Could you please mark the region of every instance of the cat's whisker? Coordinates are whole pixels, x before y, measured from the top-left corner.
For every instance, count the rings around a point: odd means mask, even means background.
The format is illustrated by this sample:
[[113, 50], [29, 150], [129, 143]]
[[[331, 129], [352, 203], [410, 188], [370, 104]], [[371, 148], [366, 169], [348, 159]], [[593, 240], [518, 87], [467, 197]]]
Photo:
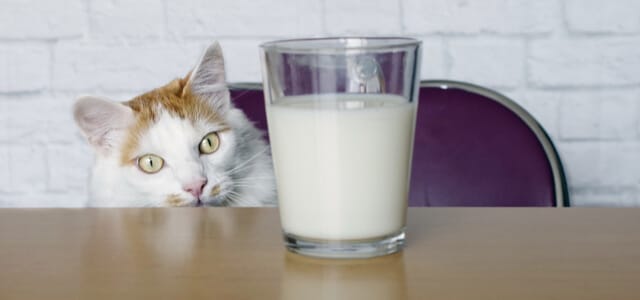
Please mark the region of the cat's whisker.
[[231, 201], [228, 202], [233, 204], [238, 205], [246, 204], [247, 201], [242, 199], [240, 194], [232, 191], [230, 191], [226, 198]]
[[[232, 184], [232, 187], [246, 187], [251, 188], [255, 187], [255, 182], [236, 182]], [[275, 186], [272, 187], [275, 189]]]
[[225, 172], [229, 175], [231, 175], [246, 168], [250, 162], [256, 159], [261, 155], [267, 152], [270, 148], [266, 147], [262, 150], [256, 153], [251, 157], [233, 168], [232, 169]]
[[234, 196], [241, 197], [242, 195], [238, 192], [234, 191], [230, 191], [228, 194], [232, 196]]
[[271, 181], [274, 179], [272, 178], [250, 178], [246, 179], [240, 180], [235, 180], [235, 182], [242, 183], [255, 183], [257, 181]]
[[232, 196], [235, 200], [235, 203], [240, 204], [253, 204], [251, 201], [251, 199], [247, 199], [243, 197], [239, 193], [233, 192]]
[[242, 184], [238, 185], [234, 185], [234, 187], [241, 188], [250, 188], [254, 186], [254, 185], [245, 184]]
[[250, 176], [246, 177], [242, 177], [241, 179], [243, 180], [248, 179], [274, 179], [273, 177], [267, 176]]
[[260, 151], [241, 163], [240, 163], [231, 169], [226, 171], [225, 173], [230, 174], [228, 175], [234, 174], [245, 169], [246, 168], [250, 166], [249, 163], [253, 160], [257, 158], [266, 151]]
[[[252, 206], [261, 205], [254, 199], [250, 198], [246, 198], [246, 195], [244, 196], [240, 194], [241, 193], [235, 191], [231, 191], [228, 196], [228, 199], [232, 201], [230, 202], [234, 205], [239, 206]], [[272, 189], [275, 193], [275, 185]], [[251, 188], [251, 186], [248, 187]]]

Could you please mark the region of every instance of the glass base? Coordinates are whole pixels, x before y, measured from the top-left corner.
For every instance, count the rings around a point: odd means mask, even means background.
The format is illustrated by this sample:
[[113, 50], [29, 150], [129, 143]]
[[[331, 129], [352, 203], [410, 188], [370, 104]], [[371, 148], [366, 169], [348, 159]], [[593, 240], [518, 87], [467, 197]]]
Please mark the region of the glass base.
[[372, 239], [356, 240], [324, 240], [308, 239], [284, 232], [284, 240], [286, 248], [292, 252], [308, 256], [327, 258], [367, 258], [391, 254], [399, 251], [403, 248], [405, 241], [405, 232], [403, 227], [401, 230], [395, 233], [381, 237]]

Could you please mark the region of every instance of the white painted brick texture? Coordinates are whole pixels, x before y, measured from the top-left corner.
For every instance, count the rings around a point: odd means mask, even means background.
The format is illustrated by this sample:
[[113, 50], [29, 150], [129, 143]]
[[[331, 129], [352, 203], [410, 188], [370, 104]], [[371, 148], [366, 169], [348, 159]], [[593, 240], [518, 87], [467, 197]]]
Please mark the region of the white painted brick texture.
[[342, 35], [400, 35], [417, 37], [423, 41], [422, 78], [463, 80], [493, 88], [513, 98], [536, 118], [555, 141], [567, 171], [573, 204], [593, 206], [640, 206], [640, 12], [640, 0], [599, 1], [593, 0], [487, 0], [481, 1], [459, 0], [311, 0], [307, 1], [285, 0], [148, 0], [134, 1], [62, 0], [58, 1], [0, 0], [0, 178], [0, 206], [82, 206], [87, 197], [87, 181], [93, 155], [74, 125], [70, 112], [74, 99], [83, 94], [94, 93], [122, 101], [187, 73], [208, 44], [218, 38], [225, 53], [229, 81], [260, 81], [259, 43], [277, 38]]
[[606, 92], [591, 91], [587, 92], [556, 92], [554, 97], [560, 105], [560, 113], [562, 117], [560, 127], [560, 138], [567, 140], [633, 140], [638, 136], [637, 125], [640, 100], [640, 95], [636, 92], [623, 91], [613, 92]]
[[[577, 189], [604, 189], [637, 188], [640, 181], [640, 173], [636, 162], [640, 159], [640, 143], [633, 141], [611, 142], [577, 141], [575, 142], [561, 142], [559, 147], [572, 183], [573, 187]], [[601, 174], [608, 174], [605, 178]]]
[[8, 45], [0, 45], [0, 92], [26, 92], [43, 90], [49, 86], [50, 68], [50, 53], [47, 45], [18, 45], [14, 44]]
[[476, 34], [481, 33], [512, 34], [538, 34], [552, 31], [559, 12], [557, 1], [551, 0], [528, 1], [524, 0], [488, 0], [480, 1], [458, 0], [404, 0], [404, 23], [408, 32], [415, 33]]
[[422, 46], [421, 69], [420, 73], [422, 78], [441, 79], [447, 77], [446, 73], [447, 65], [449, 61], [447, 58], [444, 42], [439, 38], [420, 38], [423, 42]]
[[70, 113], [75, 96], [71, 94], [66, 95], [40, 95], [34, 96], [30, 95], [17, 97], [7, 100], [6, 97], [0, 97], [2, 105], [3, 112], [0, 112], [0, 121], [2, 119], [3, 129], [0, 133], [0, 143], [21, 144], [37, 142], [45, 143], [73, 143], [79, 140], [76, 129], [73, 125], [72, 117]]
[[90, 91], [94, 90], [111, 91], [134, 91], [151, 89], [166, 83], [175, 78], [183, 76], [193, 67], [204, 48], [204, 44], [200, 43], [161, 44], [157, 43], [146, 43], [142, 45], [79, 43], [72, 42], [57, 44], [54, 49], [53, 78], [53, 89], [63, 91]]
[[46, 148], [47, 159], [49, 163], [48, 172], [49, 181], [46, 190], [57, 193], [72, 192], [82, 194], [86, 193], [89, 180], [87, 176], [90, 169], [89, 165], [93, 162], [93, 158], [90, 147], [84, 144], [73, 144], [69, 145], [51, 145]]
[[10, 181], [9, 192], [15, 193], [24, 192], [40, 192], [45, 190], [48, 180], [48, 167], [46, 159], [47, 154], [46, 149], [42, 143], [34, 142], [21, 144], [11, 145], [8, 152]]
[[248, 39], [239, 40], [231, 39], [221, 39], [220, 41], [225, 57], [225, 67], [227, 71], [227, 80], [231, 82], [257, 82], [261, 81], [261, 70], [259, 52], [259, 45], [262, 43], [267, 41], [267, 39], [260, 40]]
[[171, 33], [185, 37], [237, 37], [276, 36], [283, 37], [287, 36], [318, 35], [322, 34], [322, 8], [321, 1], [273, 0], [244, 0], [222, 1], [194, 0], [166, 0], [167, 4], [168, 27]]
[[532, 42], [530, 52], [529, 62], [530, 80], [531, 84], [540, 87], [573, 87], [596, 86], [623, 86], [640, 85], [640, 77], [638, 71], [640, 67], [640, 38], [636, 37], [612, 38], [594, 38], [581, 38], [552, 41], [541, 40]]
[[529, 112], [542, 126], [549, 135], [556, 141], [559, 137], [559, 108], [560, 102], [558, 99], [557, 92], [537, 91], [528, 91], [521, 93], [515, 93], [513, 96], [512, 93], [507, 93], [508, 96], [515, 100]]
[[27, 0], [4, 0], [1, 2], [0, 17], [0, 39], [46, 39], [79, 37], [85, 32], [86, 24], [86, 17], [84, 13], [84, 4], [82, 0], [65, 0], [49, 1]]
[[[400, 11], [399, 0], [324, 0], [326, 29], [329, 34], [342, 35], [365, 34], [392, 34], [400, 32], [402, 24], [400, 17]], [[343, 21], [351, 19], [348, 22]]]
[[[9, 151], [8, 146], [4, 145], [0, 145], [0, 193], [5, 193], [10, 192], [10, 184], [11, 184], [10, 180], [9, 157]], [[0, 196], [0, 205], [2, 205], [2, 196]]]
[[640, 1], [634, 0], [616, 0], [612, 1], [590, 0], [567, 0], [565, 5], [566, 17], [566, 21], [568, 25], [568, 29], [573, 32], [584, 33], [638, 33], [640, 30], [640, 19], [639, 15], [640, 9]]
[[456, 39], [449, 42], [450, 70], [449, 77], [456, 80], [471, 82], [487, 86], [496, 87], [507, 87], [511, 88], [521, 86], [524, 81], [524, 42], [517, 40], [500, 40], [496, 41], [483, 39]]
[[106, 39], [107, 38], [136, 38], [140, 39], [149, 38], [157, 38], [164, 35], [165, 25], [165, 16], [162, 1], [152, 0], [110, 0], [106, 1], [100, 0], [91, 0], [89, 3], [91, 18], [90, 26], [92, 31], [91, 36], [94, 38]]

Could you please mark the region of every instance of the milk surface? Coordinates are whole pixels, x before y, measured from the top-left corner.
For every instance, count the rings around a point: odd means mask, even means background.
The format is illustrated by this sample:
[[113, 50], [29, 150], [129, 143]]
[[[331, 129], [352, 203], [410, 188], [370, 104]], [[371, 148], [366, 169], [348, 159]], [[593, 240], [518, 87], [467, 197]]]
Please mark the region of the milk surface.
[[340, 240], [367, 239], [395, 233], [405, 225], [416, 104], [408, 102], [401, 96], [364, 94], [330, 94], [318, 96], [297, 96], [280, 99], [277, 103], [267, 105], [268, 123], [276, 175], [282, 226], [285, 232], [306, 238]]

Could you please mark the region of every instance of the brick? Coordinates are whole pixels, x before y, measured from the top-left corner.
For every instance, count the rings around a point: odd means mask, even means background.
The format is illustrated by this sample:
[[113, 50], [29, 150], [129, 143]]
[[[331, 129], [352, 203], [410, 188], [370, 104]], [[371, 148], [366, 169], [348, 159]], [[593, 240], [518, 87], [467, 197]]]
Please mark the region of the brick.
[[100, 38], [108, 38], [129, 37], [136, 38], [157, 37], [162, 36], [165, 26], [165, 21], [162, 1], [148, 0], [131, 1], [119, 0], [101, 1], [91, 0], [89, 6], [91, 10], [91, 35]]
[[522, 106], [526, 105], [526, 101], [525, 94], [526, 96], [526, 91], [522, 89], [503, 89], [501, 90], [494, 90], [497, 92], [505, 96], [517, 104], [521, 106]]
[[403, 4], [405, 25], [406, 31], [413, 34], [450, 33], [463, 34], [488, 33], [507, 34], [538, 34], [551, 32], [555, 27], [559, 12], [559, 8], [556, 1], [552, 0], [531, 1], [521, 0], [493, 0], [479, 1], [457, 0], [405, 0]]
[[30, 192], [23, 194], [0, 194], [0, 207], [15, 207], [26, 208], [49, 207], [66, 207], [73, 208], [86, 206], [87, 197], [86, 193], [79, 193], [75, 192], [61, 193], [39, 192]]
[[269, 37], [309, 36], [322, 34], [322, 15], [318, 12], [322, 11], [321, 1], [307, 1], [285, 0], [274, 1], [264, 0], [243, 0], [229, 1], [223, 6], [216, 2], [203, 0], [189, 0], [185, 1], [167, 1], [168, 27], [171, 32], [177, 36], [196, 37], [204, 37], [247, 36], [252, 37], [265, 36]]
[[86, 193], [89, 182], [90, 168], [92, 164], [93, 151], [87, 144], [71, 144], [69, 145], [51, 145], [47, 146], [46, 151], [47, 159], [49, 163], [48, 168], [48, 191], [57, 192], [75, 192]]
[[332, 35], [367, 34], [396, 34], [401, 31], [400, 8], [398, 0], [375, 0], [371, 1], [361, 0], [325, 0], [325, 23], [327, 34]]
[[9, 117], [11, 114], [8, 110], [5, 101], [4, 97], [0, 97], [0, 142], [4, 141], [8, 139], [8, 123]]
[[41, 107], [39, 101], [18, 99], [20, 100], [5, 101], [3, 109], [5, 110], [3, 117], [4, 128], [0, 134], [0, 141], [5, 142], [17, 143], [22, 142], [27, 142], [34, 136], [42, 134], [41, 130], [44, 128], [43, 123], [42, 114], [34, 111]]
[[587, 39], [551, 41], [532, 41], [528, 60], [529, 74], [529, 80], [532, 85], [540, 87], [571, 87], [594, 86], [626, 86], [640, 84], [640, 77], [638, 73], [640, 62], [640, 39], [634, 38], [591, 38]]
[[39, 143], [37, 137], [33, 137], [32, 143], [23, 145], [13, 145], [9, 146], [9, 157], [10, 189], [11, 192], [20, 192], [43, 191], [47, 183], [47, 163], [45, 158], [46, 148], [43, 144]]
[[4, 128], [0, 133], [0, 142], [9, 142], [15, 144], [27, 144], [35, 142], [53, 143], [67, 143], [81, 140], [79, 131], [76, 128], [72, 116], [72, 106], [74, 102], [74, 97], [70, 95], [62, 95], [54, 96], [46, 94], [42, 95], [14, 97], [10, 100], [2, 99], [4, 113], [0, 113], [0, 121]]
[[560, 106], [561, 121], [560, 122], [560, 137], [563, 139], [586, 139], [598, 137], [600, 124], [599, 115], [599, 101], [591, 101], [588, 99], [584, 99], [578, 96], [566, 97], [562, 102]]
[[559, 109], [560, 103], [556, 92], [547, 92], [527, 91], [518, 96], [521, 99], [513, 98], [528, 112], [532, 115], [555, 142], [559, 137]]
[[65, 38], [82, 36], [84, 28], [86, 28], [86, 17], [83, 10], [83, 6], [81, 0], [42, 1], [32, 0], [11, 0], [7, 1], [3, 1], [0, 11], [0, 38], [17, 39], [29, 39], [31, 38], [42, 39]]
[[46, 46], [23, 46], [13, 45], [11, 46], [0, 46], [0, 92], [8, 93], [11, 92], [26, 92], [42, 90], [49, 86], [49, 75], [50, 65], [49, 52]]
[[52, 107], [44, 120], [44, 127], [43, 132], [46, 133], [48, 143], [69, 143], [86, 142], [80, 131], [77, 127], [73, 118], [72, 109], [78, 95], [55, 95], [45, 99], [47, 106]]
[[558, 147], [566, 170], [568, 174], [569, 184], [572, 188], [595, 187], [617, 188], [620, 187], [635, 187], [640, 181], [640, 172], [636, 171], [640, 168], [640, 143], [632, 141], [628, 142], [605, 142], [583, 141], [576, 141], [572, 142], [560, 142]]
[[42, 107], [40, 101], [33, 97], [21, 97], [15, 96], [11, 98], [4, 97], [0, 98], [0, 123], [3, 129], [0, 133], [0, 142], [9, 143], [14, 143], [19, 142], [19, 139], [23, 137], [27, 137], [38, 132], [43, 128], [42, 123], [42, 119], [35, 116], [42, 116], [38, 113], [34, 113], [34, 110]]
[[261, 82], [261, 67], [259, 47], [260, 44], [267, 40], [221, 40], [219, 41], [223, 51], [225, 59], [225, 67], [227, 75], [227, 81], [232, 82]]
[[565, 16], [568, 28], [571, 32], [588, 33], [622, 33], [624, 34], [640, 32], [640, 19], [639, 15], [640, 9], [640, 3], [636, 0], [621, 0], [611, 1], [589, 0], [565, 0]]
[[640, 99], [640, 94], [636, 93], [621, 92], [616, 94], [600, 94], [600, 105], [601, 111], [599, 115], [600, 127], [600, 139], [621, 139], [626, 140], [633, 139], [637, 136], [638, 114]]
[[638, 101], [640, 97], [637, 92], [630, 92], [626, 91], [616, 92], [602, 92], [590, 91], [588, 92], [578, 92], [556, 93], [556, 98], [560, 105], [561, 122], [560, 125], [560, 136], [564, 139], [618, 140], [633, 139], [637, 136]]
[[446, 66], [445, 49], [442, 40], [438, 39], [428, 39], [424, 38], [422, 45], [422, 58], [420, 76], [423, 79], [439, 79], [446, 78]]
[[10, 183], [9, 162], [10, 158], [9, 157], [9, 150], [7, 146], [0, 145], [0, 192], [6, 192], [10, 190]]
[[516, 87], [524, 83], [524, 45], [521, 41], [501, 40], [470, 40], [463, 39], [449, 41], [448, 48], [448, 52], [451, 60], [450, 64], [449, 76], [453, 79], [494, 87]]
[[55, 89], [65, 91], [134, 91], [141, 92], [161, 86], [173, 79], [184, 76], [195, 64], [206, 47], [200, 43], [164, 44], [154, 43], [130, 46], [124, 45], [112, 45], [63, 43], [56, 46], [54, 50], [53, 81], [52, 85]]
[[571, 198], [572, 206], [591, 207], [623, 207], [640, 206], [640, 201], [638, 201], [638, 192], [637, 188], [629, 187], [631, 188], [590, 188], [579, 188], [571, 189]]
[[100, 93], [100, 96], [114, 101], [118, 101], [122, 102], [123, 101], [127, 101], [137, 96], [139, 94], [135, 92], [106, 92], [104, 93]]

